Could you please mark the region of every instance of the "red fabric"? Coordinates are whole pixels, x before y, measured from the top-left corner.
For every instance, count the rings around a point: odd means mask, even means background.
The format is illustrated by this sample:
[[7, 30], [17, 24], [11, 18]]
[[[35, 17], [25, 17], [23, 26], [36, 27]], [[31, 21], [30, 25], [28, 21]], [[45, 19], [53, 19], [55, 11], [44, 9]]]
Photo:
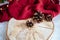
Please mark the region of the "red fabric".
[[51, 1], [49, 0], [44, 0], [46, 1], [42, 0], [38, 5], [37, 3], [37, 8], [36, 9], [43, 12], [43, 13], [47, 13], [52, 15], [54, 18], [60, 11], [60, 5], [58, 4], [51, 3]]
[[[41, 11], [42, 13], [51, 14], [54, 18], [59, 12], [60, 14], [60, 5], [57, 3], [55, 2], [58, 0], [53, 1], [56, 3], [51, 2], [51, 0], [20, 0], [16, 1], [18, 0], [14, 0], [10, 2], [8, 10], [9, 10], [10, 15], [9, 17], [5, 11], [7, 10], [1, 12], [3, 12], [3, 15], [1, 19], [0, 20], [1, 21], [7, 21], [11, 18], [14, 17], [16, 19], [20, 19], [18, 20], [25, 19], [29, 18], [33, 16], [34, 12], [33, 10]], [[13, 17], [10, 17], [11, 16]]]
[[59, 4], [59, 0], [52, 0], [56, 3], [54, 4]]

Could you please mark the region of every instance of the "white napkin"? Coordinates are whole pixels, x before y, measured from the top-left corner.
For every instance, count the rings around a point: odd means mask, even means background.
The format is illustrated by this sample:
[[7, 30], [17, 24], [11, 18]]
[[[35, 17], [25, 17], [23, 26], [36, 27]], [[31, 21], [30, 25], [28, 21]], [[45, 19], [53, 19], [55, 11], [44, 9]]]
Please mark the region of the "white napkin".
[[[60, 40], [60, 14], [58, 15], [54, 18], [53, 17], [54, 27], [54, 32], [51, 37], [50, 40]], [[4, 22], [0, 23], [0, 40], [6, 40], [6, 27], [8, 22]]]

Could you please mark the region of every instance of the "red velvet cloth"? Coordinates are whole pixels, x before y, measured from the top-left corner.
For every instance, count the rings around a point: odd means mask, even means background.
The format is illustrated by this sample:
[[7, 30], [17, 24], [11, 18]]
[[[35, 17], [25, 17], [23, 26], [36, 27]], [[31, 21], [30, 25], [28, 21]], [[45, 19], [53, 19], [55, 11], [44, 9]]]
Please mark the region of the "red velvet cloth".
[[11, 1], [8, 8], [10, 16], [8, 15], [7, 14], [6, 10], [2, 11], [3, 13], [2, 17], [1, 15], [0, 18], [1, 16], [0, 21], [0, 22], [5, 21], [11, 20], [9, 19], [13, 17], [14, 17], [14, 18], [19, 20], [24, 19], [26, 19], [32, 17], [34, 13], [34, 9], [35, 10], [39, 11], [43, 13], [50, 14], [54, 17], [59, 13], [60, 13], [60, 5], [59, 5], [57, 0], [54, 0], [54, 4], [51, 0], [20, 0], [16, 1], [18, 0], [14, 0], [12, 1]]

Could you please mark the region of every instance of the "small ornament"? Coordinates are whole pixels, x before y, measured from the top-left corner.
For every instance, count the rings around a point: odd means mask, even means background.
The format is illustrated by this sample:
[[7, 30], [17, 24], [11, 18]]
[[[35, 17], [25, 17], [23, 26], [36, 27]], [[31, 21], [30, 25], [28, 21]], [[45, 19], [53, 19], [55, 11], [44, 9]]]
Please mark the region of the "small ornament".
[[30, 21], [27, 21], [26, 24], [28, 27], [32, 27], [33, 25], [34, 24]]
[[46, 15], [45, 18], [45, 20], [50, 21], [52, 21], [52, 16], [50, 15]]
[[43, 20], [44, 14], [37, 12], [33, 15], [33, 20], [39, 22]]
[[38, 23], [42, 21], [44, 19], [40, 16], [38, 20], [37, 18], [37, 21]]

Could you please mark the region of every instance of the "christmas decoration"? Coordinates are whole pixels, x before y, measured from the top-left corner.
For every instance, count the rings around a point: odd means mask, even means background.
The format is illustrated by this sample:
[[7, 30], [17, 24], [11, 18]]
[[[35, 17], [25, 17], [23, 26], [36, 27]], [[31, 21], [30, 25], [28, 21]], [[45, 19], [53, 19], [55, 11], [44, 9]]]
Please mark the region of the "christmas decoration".
[[29, 21], [27, 21], [26, 24], [28, 27], [32, 27], [33, 25], [33, 23]]
[[[6, 21], [10, 21], [8, 22], [7, 33], [7, 40], [49, 40], [49, 39], [51, 36], [54, 30], [54, 24], [53, 26], [54, 23], [52, 21], [53, 18], [60, 13], [60, 6], [57, 2], [59, 1], [55, 0], [57, 1], [51, 0], [9, 0], [10, 3], [8, 4], [2, 5], [0, 8], [0, 22]], [[35, 10], [37, 11], [34, 11]], [[11, 20], [11, 18], [12, 18], [12, 19]], [[30, 22], [30, 20], [31, 20], [31, 21]]]
[[41, 13], [37, 11], [36, 12], [33, 16], [33, 20], [39, 22], [41, 22], [43, 20], [44, 14]]
[[52, 15], [46, 14], [41, 13], [37, 11], [33, 16], [33, 20], [39, 22], [40, 22], [44, 19], [47, 21], [52, 21]]
[[45, 19], [48, 21], [52, 21], [52, 16], [50, 15], [46, 15]]

